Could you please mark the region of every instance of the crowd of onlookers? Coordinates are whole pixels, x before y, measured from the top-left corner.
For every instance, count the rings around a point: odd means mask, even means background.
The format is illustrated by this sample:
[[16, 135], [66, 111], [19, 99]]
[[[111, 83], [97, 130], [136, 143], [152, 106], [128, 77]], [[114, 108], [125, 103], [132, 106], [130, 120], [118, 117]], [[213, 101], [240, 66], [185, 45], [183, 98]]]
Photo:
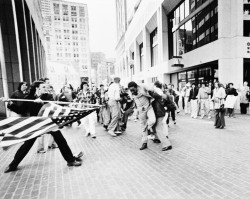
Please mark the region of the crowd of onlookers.
[[[191, 118], [197, 118], [199, 115], [202, 120], [206, 116], [209, 120], [214, 116], [216, 128], [225, 128], [225, 122], [224, 116], [234, 117], [234, 108], [240, 100], [240, 110], [242, 114], [246, 114], [249, 103], [249, 96], [250, 98], [248, 83], [244, 81], [244, 85], [241, 88], [235, 89], [233, 83], [225, 85], [218, 82], [201, 83], [197, 86], [193, 83], [188, 83], [180, 90], [174, 88], [174, 84], [163, 84], [157, 80], [153, 85], [138, 85], [134, 82], [130, 82], [127, 87], [120, 86], [120, 78], [116, 77], [107, 88], [101, 84], [98, 88], [94, 86], [90, 87], [87, 82], [82, 82], [79, 88], [75, 89], [69, 84], [63, 85], [59, 93], [55, 93], [53, 87], [50, 83], [48, 78], [41, 78], [39, 81], [45, 82], [41, 92], [49, 94], [51, 101], [72, 102], [77, 102], [91, 104], [97, 104], [101, 107], [81, 120], [77, 121], [79, 126], [83, 122], [83, 128], [85, 128], [85, 135], [96, 139], [96, 131], [95, 129], [96, 121], [102, 124], [109, 134], [114, 137], [121, 134], [126, 130], [128, 120], [132, 118], [136, 121], [139, 120], [142, 127], [142, 131], [146, 133], [142, 142], [145, 143], [147, 139], [151, 139], [157, 143], [161, 142], [157, 135], [156, 128], [157, 114], [160, 105], [154, 107], [155, 101], [159, 100], [160, 103], [164, 109], [164, 113], [160, 115], [164, 118], [164, 122], [168, 127], [171, 118], [175, 126], [176, 122], [176, 113], [179, 113], [182, 108], [186, 114], [190, 114]], [[30, 92], [26, 82], [21, 82], [16, 91], [12, 94], [10, 98], [15, 99], [25, 99]], [[15, 115], [27, 116], [27, 114], [22, 108], [23, 101], [15, 102], [13, 101], [8, 103], [8, 107], [11, 111], [11, 116]], [[38, 152], [45, 152], [44, 141], [40, 142]], [[52, 139], [48, 147], [54, 148], [56, 145]], [[164, 126], [164, 132], [168, 130]], [[151, 112], [151, 106], [153, 111]]]

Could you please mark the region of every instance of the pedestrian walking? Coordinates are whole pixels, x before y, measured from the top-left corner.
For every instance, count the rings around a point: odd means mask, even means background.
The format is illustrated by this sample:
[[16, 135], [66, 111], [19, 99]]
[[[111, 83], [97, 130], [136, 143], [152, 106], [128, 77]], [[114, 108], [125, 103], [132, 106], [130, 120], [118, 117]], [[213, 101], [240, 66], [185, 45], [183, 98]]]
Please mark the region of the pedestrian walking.
[[122, 133], [119, 128], [119, 123], [121, 107], [119, 100], [120, 100], [120, 95], [121, 91], [120, 86], [120, 79], [119, 77], [115, 77], [114, 79], [114, 83], [109, 86], [108, 93], [108, 103], [110, 110], [111, 116], [111, 120], [108, 126], [108, 133], [112, 136], [114, 137], [118, 135], [116, 134], [120, 134]]
[[189, 101], [191, 104], [191, 118], [192, 118], [196, 119], [198, 114], [198, 99], [197, 101], [198, 90], [193, 82], [192, 87], [190, 91], [189, 97]]
[[[40, 91], [47, 87], [46, 86], [43, 81], [37, 81], [32, 84], [30, 92], [28, 96], [27, 95], [27, 99], [34, 100], [34, 102], [27, 102], [24, 104], [25, 108], [31, 117], [32, 116], [37, 116], [40, 110], [43, 105], [43, 100], [48, 100], [48, 94]], [[82, 162], [76, 161], [75, 157], [73, 156], [72, 152], [67, 143], [60, 130], [56, 130], [58, 131], [51, 131], [50, 134], [51, 134], [58, 145], [60, 151], [63, 157], [67, 162], [68, 167], [69, 166], [80, 166]], [[15, 171], [20, 163], [27, 154], [33, 145], [37, 138], [38, 137], [36, 137], [29, 140], [25, 141], [23, 145], [18, 149], [15, 155], [13, 160], [5, 170], [4, 172], [6, 173], [8, 172]]]
[[240, 95], [240, 108], [241, 114], [247, 114], [247, 109], [249, 106], [250, 92], [248, 84], [249, 83], [245, 81], [243, 84], [243, 86], [239, 89]]
[[142, 139], [141, 141], [142, 145], [140, 149], [141, 150], [143, 150], [147, 148], [148, 136], [148, 134], [154, 134], [153, 130], [152, 128], [156, 121], [155, 113], [151, 104], [152, 96], [149, 95], [148, 90], [144, 85], [138, 85], [134, 82], [133, 81], [128, 83], [128, 88], [130, 91], [137, 107], [139, 114], [139, 121], [141, 126], [142, 134]]
[[209, 95], [211, 94], [211, 90], [208, 86], [207, 88], [205, 82], [202, 82], [201, 84], [201, 88], [199, 88], [198, 94], [197, 96], [199, 105], [200, 103], [201, 111], [201, 119], [202, 119], [206, 116], [207, 116], [209, 120], [211, 118], [210, 111], [210, 106]]
[[223, 85], [217, 82], [215, 83], [215, 87], [213, 91], [213, 97], [212, 99], [214, 103], [215, 115], [215, 121], [214, 126], [217, 128], [223, 129], [225, 126], [225, 109], [224, 105], [225, 101], [226, 93], [224, 88]]

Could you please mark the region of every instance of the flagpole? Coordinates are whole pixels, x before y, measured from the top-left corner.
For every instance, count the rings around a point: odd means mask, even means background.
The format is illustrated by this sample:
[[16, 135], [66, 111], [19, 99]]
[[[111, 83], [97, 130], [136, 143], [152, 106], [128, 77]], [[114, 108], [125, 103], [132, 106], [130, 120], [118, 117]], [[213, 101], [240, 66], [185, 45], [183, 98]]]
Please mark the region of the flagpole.
[[[80, 105], [93, 106], [100, 107], [104, 105], [91, 104], [85, 103], [66, 102], [56, 101], [41, 100], [43, 101], [41, 102], [54, 103], [59, 104], [63, 104], [70, 105], [68, 104], [76, 105]], [[5, 100], [4, 98], [4, 102], [13, 101], [18, 101], [31, 102], [35, 102], [35, 100], [21, 99], [16, 99], [6, 98]], [[3, 101], [3, 98], [0, 98], [0, 100], [2, 100]]]

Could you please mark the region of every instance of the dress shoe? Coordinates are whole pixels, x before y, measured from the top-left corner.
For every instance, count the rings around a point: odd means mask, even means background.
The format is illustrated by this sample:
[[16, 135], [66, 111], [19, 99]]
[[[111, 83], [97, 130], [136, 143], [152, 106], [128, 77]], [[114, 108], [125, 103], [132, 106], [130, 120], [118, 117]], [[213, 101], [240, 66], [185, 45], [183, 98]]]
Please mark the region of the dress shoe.
[[108, 135], [109, 134], [114, 137], [118, 136], [112, 131], [108, 131]]
[[143, 143], [140, 149], [141, 150], [143, 150], [147, 148], [147, 143]]
[[106, 129], [104, 130], [108, 130], [108, 125], [103, 125], [103, 127]]
[[73, 155], [75, 160], [79, 162], [82, 161], [81, 157], [83, 156], [83, 152], [79, 152], [81, 153], [75, 154]]
[[79, 120], [77, 122], [79, 127], [81, 125], [81, 121]]
[[220, 126], [220, 129], [224, 129], [224, 126]]
[[50, 145], [52, 146], [48, 146], [49, 149], [53, 149], [58, 148], [58, 146], [54, 144]]
[[171, 150], [172, 148], [171, 144], [170, 146], [162, 148], [162, 152], [163, 151]]
[[16, 171], [17, 169], [18, 168], [14, 167], [9, 166], [5, 168], [4, 173], [13, 172], [11, 171]]
[[160, 143], [162, 142], [158, 139], [154, 139], [153, 142], [156, 143]]
[[67, 166], [71, 167], [72, 166], [81, 166], [81, 162], [79, 162], [75, 160], [74, 162], [69, 162], [68, 161]]
[[86, 137], [90, 136], [90, 132], [86, 132], [85, 134], [85, 138]]
[[95, 139], [96, 137], [96, 135], [91, 135], [91, 138]]
[[40, 149], [36, 152], [39, 153], [46, 153], [46, 150], [42, 149]]

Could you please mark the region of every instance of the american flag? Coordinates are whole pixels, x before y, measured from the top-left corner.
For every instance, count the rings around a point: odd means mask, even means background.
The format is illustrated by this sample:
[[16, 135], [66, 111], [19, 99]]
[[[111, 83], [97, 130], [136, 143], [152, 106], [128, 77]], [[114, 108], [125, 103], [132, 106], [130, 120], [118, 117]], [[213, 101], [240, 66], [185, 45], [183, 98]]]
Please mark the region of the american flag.
[[91, 113], [97, 109], [97, 107], [93, 108], [83, 108], [85, 109], [77, 108], [72, 108], [64, 107], [50, 103], [46, 103], [41, 109], [37, 117], [18, 117], [0, 118], [0, 133], [3, 137], [0, 143], [0, 147], [7, 147], [39, 136], [53, 130], [64, 127], [66, 125], [70, 124], [83, 118]]

